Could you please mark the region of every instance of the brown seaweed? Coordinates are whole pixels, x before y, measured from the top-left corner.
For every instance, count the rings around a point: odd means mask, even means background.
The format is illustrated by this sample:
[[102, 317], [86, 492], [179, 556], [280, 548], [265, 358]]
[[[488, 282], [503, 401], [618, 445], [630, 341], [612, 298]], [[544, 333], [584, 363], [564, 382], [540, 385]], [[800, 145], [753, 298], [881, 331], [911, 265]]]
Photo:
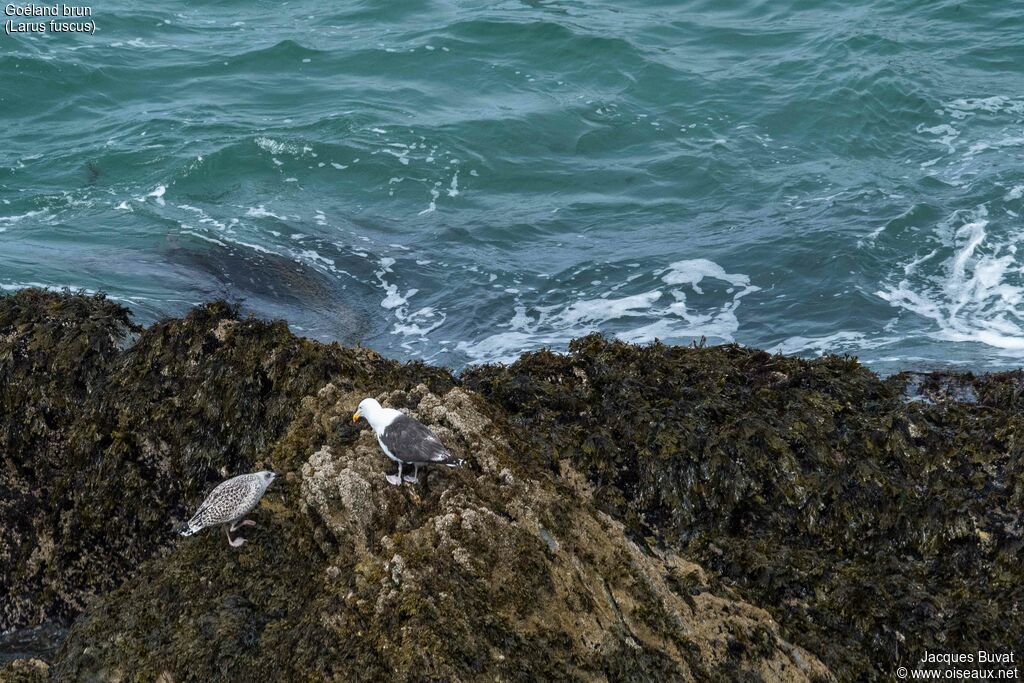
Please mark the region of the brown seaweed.
[[[23, 659], [0, 668], [0, 680], [250, 680], [257, 675], [285, 679], [724, 680], [884, 680], [928, 650], [1023, 649], [1024, 613], [1020, 608], [1022, 538], [1021, 373], [930, 377], [918, 384], [926, 400], [907, 400], [908, 374], [881, 379], [851, 358], [796, 359], [738, 347], [638, 347], [593, 336], [574, 341], [568, 354], [533, 352], [511, 366], [471, 368], [460, 377], [420, 363], [400, 364], [368, 351], [294, 337], [284, 323], [256, 320], [221, 302], [141, 329], [124, 309], [98, 296], [23, 290], [0, 303], [0, 630], [51, 623], [72, 627], [64, 646], [47, 662]], [[390, 488], [382, 479], [388, 464], [369, 435], [347, 418], [364, 395], [413, 412], [436, 430], [468, 467], [432, 473], [425, 487]], [[233, 552], [215, 533], [181, 540], [172, 531], [211, 486], [229, 474], [265, 466], [284, 474], [255, 513], [259, 526], [241, 552]]]

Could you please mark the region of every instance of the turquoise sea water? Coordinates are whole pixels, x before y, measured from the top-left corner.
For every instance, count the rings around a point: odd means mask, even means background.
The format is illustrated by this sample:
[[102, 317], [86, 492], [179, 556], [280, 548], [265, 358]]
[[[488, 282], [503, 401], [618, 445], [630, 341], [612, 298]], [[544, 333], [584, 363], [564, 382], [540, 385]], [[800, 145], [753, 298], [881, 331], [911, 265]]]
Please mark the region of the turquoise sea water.
[[92, 4], [96, 34], [0, 35], [0, 289], [38, 285], [101, 290], [130, 305], [144, 323], [215, 297], [233, 298], [260, 315], [284, 317], [303, 335], [366, 344], [390, 355], [450, 364], [503, 360], [595, 330], [633, 341], [728, 341], [811, 356], [826, 351], [855, 354], [880, 371], [953, 365], [981, 369], [1017, 367], [1024, 352], [1024, 253], [1016, 253], [1024, 224], [1024, 11], [1014, 2], [867, 2], [712, 0], [704, 2], [596, 1], [169, 2], [149, 6], [118, 1]]

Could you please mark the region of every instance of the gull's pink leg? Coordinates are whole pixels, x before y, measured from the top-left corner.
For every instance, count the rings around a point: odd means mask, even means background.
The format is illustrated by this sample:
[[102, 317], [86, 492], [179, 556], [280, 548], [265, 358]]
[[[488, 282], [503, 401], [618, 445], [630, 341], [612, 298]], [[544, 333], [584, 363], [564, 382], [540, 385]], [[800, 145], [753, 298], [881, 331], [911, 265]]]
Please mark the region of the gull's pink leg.
[[231, 524], [230, 530], [232, 532], [243, 526], [256, 526], [256, 522], [249, 520], [239, 520]]
[[245, 539], [240, 537], [233, 540], [230, 535], [230, 529], [226, 528], [226, 532], [230, 547], [241, 547], [246, 541]]
[[401, 486], [403, 479], [403, 463], [399, 460], [399, 470], [397, 475], [386, 475], [386, 480], [393, 485]]

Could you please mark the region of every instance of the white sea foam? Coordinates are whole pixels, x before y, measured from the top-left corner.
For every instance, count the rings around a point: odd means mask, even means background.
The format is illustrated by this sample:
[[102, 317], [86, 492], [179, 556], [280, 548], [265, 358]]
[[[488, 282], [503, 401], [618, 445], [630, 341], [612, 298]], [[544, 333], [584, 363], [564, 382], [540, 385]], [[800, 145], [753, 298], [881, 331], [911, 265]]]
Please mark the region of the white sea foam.
[[[0, 283], [0, 289], [7, 291], [16, 291], [29, 288], [57, 291], [70, 290], [76, 292], [80, 292], [89, 295], [95, 295], [98, 291], [91, 289], [69, 284], [49, 284], [38, 282], [9, 282], [7, 283]], [[118, 300], [118, 298], [107, 294], [107, 298]]]
[[277, 255], [277, 253], [260, 245], [247, 242], [240, 240], [234, 239], [228, 240], [234, 244], [248, 248], [261, 253], [269, 254], [273, 254]]
[[1017, 245], [1024, 237], [1024, 230], [993, 229], [987, 208], [980, 206], [972, 211], [958, 211], [937, 226], [935, 237], [939, 247], [903, 266], [901, 279], [887, 284], [875, 294], [894, 306], [911, 312], [933, 323], [933, 328], [925, 333], [932, 338], [948, 341], [981, 343], [995, 348], [1017, 351], [1024, 349], [1024, 261], [1017, 252]]
[[994, 113], [1004, 112], [1014, 114], [1024, 113], [1024, 100], [1011, 98], [1006, 96], [992, 96], [985, 98], [962, 98], [953, 100], [945, 105], [946, 109], [957, 119], [964, 119], [979, 112]]
[[[223, 247], [227, 247], [226, 243], [220, 240], [214, 238], [208, 237], [194, 230], [187, 229], [183, 229], [181, 233], [192, 235], [201, 239], [205, 241], [213, 243]], [[184, 227], [190, 227], [188, 226], [183, 226]]]
[[0, 216], [0, 223], [13, 224], [18, 223], [26, 219], [30, 219], [47, 213], [46, 208], [33, 211], [29, 211], [23, 214], [11, 216]]
[[991, 158], [1005, 156], [1005, 149], [1024, 146], [1024, 137], [1020, 133], [1020, 115], [1024, 113], [1024, 99], [1001, 96], [978, 98], [963, 98], [944, 103], [941, 109], [936, 110], [936, 114], [949, 117], [949, 122], [931, 126], [919, 123], [916, 129], [917, 134], [937, 136], [935, 142], [946, 147], [944, 155], [918, 162], [919, 169], [953, 186], [963, 186], [973, 182], [982, 175]]
[[[512, 318], [502, 326], [508, 330], [473, 341], [461, 341], [456, 348], [472, 362], [510, 362], [524, 352], [546, 346], [563, 347], [570, 339], [595, 331], [610, 331], [616, 338], [633, 343], [647, 343], [658, 339], [678, 342], [703, 336], [721, 342], [731, 342], [740, 325], [736, 313], [743, 297], [759, 289], [745, 274], [729, 273], [715, 262], [705, 259], [676, 261], [653, 274], [656, 287], [625, 296], [613, 296], [624, 283], [618, 283], [602, 294], [581, 299], [565, 304], [527, 306], [521, 302], [514, 305]], [[700, 303], [687, 301], [688, 292], [698, 296]]]
[[827, 335], [811, 337], [797, 335], [788, 338], [767, 350], [773, 353], [793, 354], [810, 353], [821, 355], [828, 353], [834, 354], [851, 353], [856, 353], [864, 350], [877, 348], [900, 341], [899, 337], [874, 337], [868, 338], [864, 333], [844, 330]]
[[435, 188], [431, 188], [430, 193], [431, 199], [427, 207], [423, 210], [418, 213], [418, 215], [423, 215], [431, 213], [436, 210], [436, 201], [440, 195], [440, 192]]
[[153, 191], [145, 196], [154, 198], [157, 204], [162, 206], [165, 204], [165, 200], [163, 198], [167, 188], [163, 185], [158, 185]]
[[297, 145], [290, 143], [278, 141], [268, 137], [257, 137], [254, 142], [259, 148], [273, 155], [284, 154], [288, 154], [297, 155], [301, 153], [300, 149]]
[[407, 288], [403, 295], [399, 286], [391, 281], [397, 261], [391, 257], [382, 257], [379, 261], [380, 268], [374, 274], [385, 295], [381, 302], [380, 306], [391, 313], [395, 321], [390, 333], [403, 337], [402, 347], [409, 351], [413, 350], [412, 341], [425, 341], [428, 334], [442, 325], [446, 319], [446, 314], [430, 306], [424, 306], [414, 310], [409, 307], [409, 300], [420, 292], [417, 288]]
[[231, 226], [237, 223], [237, 219], [231, 219], [230, 225], [223, 222], [212, 217], [200, 208], [185, 204], [178, 204], [177, 208], [197, 214], [199, 218], [198, 222], [205, 225], [210, 225], [221, 232], [230, 234], [235, 232]]
[[950, 153], [954, 152], [955, 148], [952, 142], [960, 135], [960, 131], [948, 124], [943, 124], [931, 127], [926, 127], [919, 125], [917, 129], [917, 133], [925, 133], [940, 136], [936, 142], [946, 146]]
[[[394, 325], [392, 332], [406, 337], [425, 338], [428, 334], [442, 325], [446, 319], [446, 315], [432, 307], [423, 307], [415, 311], [406, 314]], [[406, 341], [403, 346], [411, 348]]]
[[257, 218], [273, 218], [282, 221], [287, 220], [282, 216], [274, 213], [268, 210], [262, 205], [258, 205], [257, 207], [251, 207], [247, 209], [245, 216]]
[[329, 270], [334, 270], [335, 262], [334, 260], [323, 256], [314, 250], [309, 249], [298, 252], [298, 256], [305, 262], [318, 263], [329, 268]]
[[645, 316], [651, 308], [653, 304], [661, 298], [662, 293], [658, 291], [653, 291], [615, 299], [598, 298], [578, 301], [571, 303], [557, 314], [554, 319], [563, 325], [577, 327], [598, 324], [604, 321], [628, 317]]
[[1018, 147], [1024, 145], [1024, 136], [1014, 135], [1009, 136], [1005, 136], [997, 140], [983, 140], [976, 143], [972, 144], [965, 155], [967, 157], [975, 156], [987, 150], [998, 150], [1007, 147]]
[[408, 151], [405, 149], [398, 151], [386, 148], [382, 150], [382, 151], [393, 156], [397, 158], [401, 164], [405, 165], [409, 165]]

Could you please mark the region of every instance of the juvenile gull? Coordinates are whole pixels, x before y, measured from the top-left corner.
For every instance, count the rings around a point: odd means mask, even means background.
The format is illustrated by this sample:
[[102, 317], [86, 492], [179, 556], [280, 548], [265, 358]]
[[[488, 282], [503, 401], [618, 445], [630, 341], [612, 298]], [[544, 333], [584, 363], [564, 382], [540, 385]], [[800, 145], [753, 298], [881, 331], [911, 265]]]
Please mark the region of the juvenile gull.
[[[399, 470], [397, 475], [385, 475], [388, 482], [394, 485], [401, 485], [403, 481], [414, 483], [418, 482], [418, 469], [424, 465], [443, 465], [451, 467], [462, 465], [464, 461], [455, 458], [444, 446], [431, 430], [415, 419], [397, 410], [383, 407], [374, 399], [369, 398], [362, 400], [352, 418], [355, 423], [361, 417], [365, 418], [372, 428], [383, 451], [388, 457], [398, 463]], [[414, 475], [403, 475], [403, 468], [406, 463], [414, 466]]]
[[226, 480], [213, 489], [191, 519], [180, 532], [182, 536], [190, 536], [206, 527], [230, 524], [226, 531], [229, 543], [233, 547], [239, 547], [246, 542], [244, 538], [232, 539], [230, 534], [241, 526], [247, 525], [256, 526], [253, 520], [243, 520], [244, 516], [255, 507], [276, 475], [268, 470], [254, 473], [245, 474]]

